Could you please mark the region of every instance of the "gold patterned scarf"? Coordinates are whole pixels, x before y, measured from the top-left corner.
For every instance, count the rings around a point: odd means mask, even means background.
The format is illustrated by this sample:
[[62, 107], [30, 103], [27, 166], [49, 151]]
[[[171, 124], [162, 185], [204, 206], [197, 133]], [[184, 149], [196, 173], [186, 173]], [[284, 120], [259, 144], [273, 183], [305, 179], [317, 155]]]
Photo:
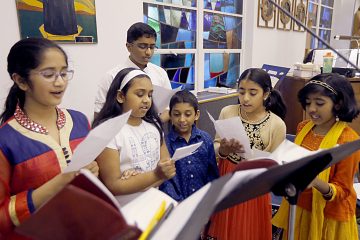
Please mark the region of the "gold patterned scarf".
[[[324, 215], [323, 211], [326, 205], [326, 201], [323, 197], [321, 193], [314, 188], [312, 188], [313, 197], [312, 202], [311, 222], [310, 226], [309, 237], [312, 239], [321, 239], [322, 230], [324, 219]], [[320, 145], [318, 149], [326, 149], [334, 147], [337, 143], [339, 138], [347, 124], [341, 121], [337, 121], [332, 127], [325, 136]], [[287, 230], [288, 224], [288, 218], [289, 206], [288, 202], [283, 199], [283, 200], [279, 209], [272, 221], [273, 225]], [[302, 142], [305, 137], [311, 130], [314, 126], [314, 122], [310, 121], [300, 130], [295, 139], [295, 143], [300, 146]], [[330, 167], [320, 173], [317, 177], [324, 182], [329, 182]]]

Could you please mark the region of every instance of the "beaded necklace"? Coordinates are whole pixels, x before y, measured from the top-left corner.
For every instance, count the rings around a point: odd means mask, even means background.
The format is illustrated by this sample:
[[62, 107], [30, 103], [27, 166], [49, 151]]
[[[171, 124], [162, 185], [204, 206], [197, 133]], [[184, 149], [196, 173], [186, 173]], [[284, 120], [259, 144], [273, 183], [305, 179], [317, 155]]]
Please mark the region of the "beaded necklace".
[[[26, 114], [20, 107], [17, 103], [16, 109], [14, 115], [15, 120], [23, 127], [31, 131], [42, 134], [48, 135], [49, 133], [46, 127], [42, 126], [42, 125], [31, 120]], [[57, 115], [57, 119], [56, 123], [57, 127], [59, 130], [64, 127], [64, 126], [66, 122], [66, 118], [64, 112], [60, 109], [56, 107]]]

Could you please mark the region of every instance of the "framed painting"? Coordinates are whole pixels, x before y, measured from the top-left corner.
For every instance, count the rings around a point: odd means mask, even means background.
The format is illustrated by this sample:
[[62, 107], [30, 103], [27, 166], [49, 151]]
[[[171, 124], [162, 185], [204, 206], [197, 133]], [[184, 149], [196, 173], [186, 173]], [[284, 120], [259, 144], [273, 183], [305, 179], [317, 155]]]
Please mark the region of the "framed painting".
[[276, 12], [276, 7], [271, 3], [267, 0], [259, 0], [258, 5], [258, 12], [257, 25], [258, 27], [271, 28], [275, 28]]
[[[292, 19], [283, 12], [282, 10], [278, 9], [277, 24], [277, 29], [288, 31], [290, 31], [292, 28]], [[283, 8], [286, 9], [291, 15], [293, 12], [293, 1], [295, 0], [278, 0], [278, 4]]]
[[41, 37], [58, 42], [75, 43], [97, 43], [96, 11], [95, 6], [95, 0], [15, 0], [16, 2], [20, 33], [22, 39], [29, 37]]
[[[308, 5], [308, 0], [295, 0], [294, 7], [294, 14], [293, 12], [294, 17], [304, 24], [305, 25], [306, 25], [306, 21]], [[304, 32], [305, 30], [305, 29], [295, 22], [293, 20], [293, 30], [296, 31]]]

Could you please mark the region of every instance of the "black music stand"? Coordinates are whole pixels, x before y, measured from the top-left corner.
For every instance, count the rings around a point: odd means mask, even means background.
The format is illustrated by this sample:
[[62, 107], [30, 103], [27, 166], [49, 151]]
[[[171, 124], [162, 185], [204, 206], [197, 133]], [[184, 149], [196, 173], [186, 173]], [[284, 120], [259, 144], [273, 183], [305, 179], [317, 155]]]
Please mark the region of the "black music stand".
[[[201, 192], [202, 188], [177, 206], [169, 217], [162, 225], [154, 235], [154, 239], [161, 236], [171, 239], [198, 239], [199, 233], [210, 217], [213, 212], [217, 212], [262, 195], [271, 191], [277, 195], [284, 196], [294, 208], [295, 207], [299, 193], [304, 190], [313, 179], [322, 171], [326, 168], [335, 164], [354, 152], [360, 149], [360, 139], [331, 149], [324, 150], [315, 154], [284, 165], [279, 165], [271, 167], [267, 170], [249, 178], [235, 178], [238, 176], [236, 172], [228, 174], [212, 182], [205, 194]], [[223, 188], [227, 187], [229, 182], [233, 180], [230, 192], [224, 196], [220, 194]], [[289, 222], [290, 224], [289, 233], [293, 231], [293, 225], [294, 211], [291, 211], [292, 217]], [[189, 208], [183, 207], [193, 205], [191, 201], [194, 201], [193, 211], [189, 212]], [[201, 200], [194, 200], [199, 194], [203, 194]], [[187, 218], [186, 222], [180, 223], [185, 217]], [[188, 212], [187, 216], [184, 216], [184, 212]], [[175, 230], [175, 226], [180, 229]]]

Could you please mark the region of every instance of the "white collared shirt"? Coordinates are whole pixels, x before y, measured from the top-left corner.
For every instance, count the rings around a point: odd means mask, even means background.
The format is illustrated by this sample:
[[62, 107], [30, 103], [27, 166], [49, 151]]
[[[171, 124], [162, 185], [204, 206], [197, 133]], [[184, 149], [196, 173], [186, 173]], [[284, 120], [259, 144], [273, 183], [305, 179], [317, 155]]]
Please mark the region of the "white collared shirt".
[[[98, 85], [98, 89], [95, 101], [95, 105], [94, 112], [100, 112], [105, 102], [107, 93], [110, 86], [117, 73], [123, 69], [131, 67], [139, 69], [139, 67], [128, 58], [124, 62], [119, 65], [107, 72], [101, 81]], [[167, 74], [165, 70], [158, 66], [154, 64], [149, 62], [146, 68], [142, 70], [148, 74], [152, 82], [152, 84], [160, 86], [169, 89], [171, 89], [170, 81]]]

